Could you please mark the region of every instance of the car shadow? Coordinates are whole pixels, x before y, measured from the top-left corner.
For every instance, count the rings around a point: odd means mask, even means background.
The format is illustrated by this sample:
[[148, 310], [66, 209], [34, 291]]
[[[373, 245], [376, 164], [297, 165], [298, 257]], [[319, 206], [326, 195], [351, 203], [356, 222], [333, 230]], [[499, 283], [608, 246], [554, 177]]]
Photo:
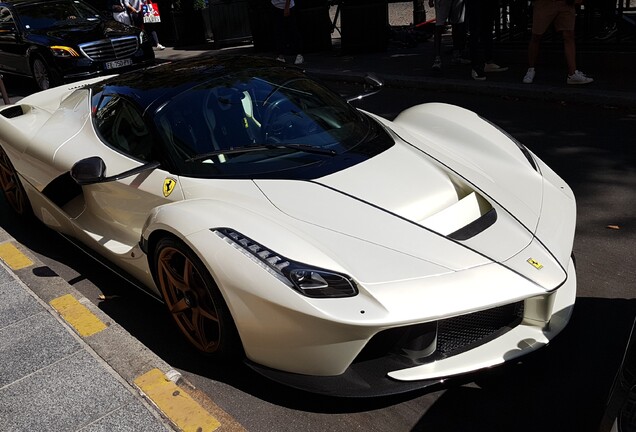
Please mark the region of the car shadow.
[[[636, 310], [636, 300], [589, 298], [578, 298], [571, 321], [562, 334], [553, 340], [551, 344], [517, 363], [496, 368], [477, 375], [473, 384], [448, 389], [426, 412], [412, 430], [444, 432], [469, 430], [474, 432], [513, 431], [563, 431], [592, 432], [598, 429], [613, 380], [622, 357]], [[459, 416], [457, 407], [462, 407]]]

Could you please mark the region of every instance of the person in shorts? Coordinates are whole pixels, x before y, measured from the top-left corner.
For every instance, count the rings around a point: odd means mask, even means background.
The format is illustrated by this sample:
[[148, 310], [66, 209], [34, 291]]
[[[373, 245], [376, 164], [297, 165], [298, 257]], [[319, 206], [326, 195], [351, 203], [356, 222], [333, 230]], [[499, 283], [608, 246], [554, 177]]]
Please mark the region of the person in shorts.
[[562, 33], [564, 46], [564, 53], [568, 70], [567, 84], [586, 84], [590, 83], [594, 80], [587, 76], [576, 68], [576, 61], [575, 38], [574, 32], [576, 13], [575, 5], [580, 3], [583, 0], [533, 0], [533, 14], [532, 33], [528, 50], [528, 55], [529, 67], [523, 79], [523, 83], [529, 84], [533, 82], [535, 77], [535, 65], [538, 58], [541, 38], [551, 25], [554, 25], [555, 30]]
[[429, 0], [429, 6], [435, 8], [436, 19], [434, 37], [434, 59], [432, 67], [433, 71], [440, 71], [442, 67], [441, 52], [441, 43], [447, 20], [451, 23], [452, 28], [453, 50], [453, 55], [451, 61], [452, 64], [469, 64], [470, 60], [462, 58], [462, 54], [465, 48], [466, 42], [465, 15], [465, 9], [464, 0]]

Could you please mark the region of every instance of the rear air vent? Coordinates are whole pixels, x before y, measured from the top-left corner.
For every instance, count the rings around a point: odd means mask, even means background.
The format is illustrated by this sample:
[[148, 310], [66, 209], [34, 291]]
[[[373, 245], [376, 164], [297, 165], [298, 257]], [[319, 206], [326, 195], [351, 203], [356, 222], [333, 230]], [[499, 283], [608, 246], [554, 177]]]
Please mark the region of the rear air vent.
[[15, 118], [21, 116], [25, 113], [22, 106], [20, 105], [14, 105], [16, 106], [12, 106], [5, 109], [0, 112], [1, 115], [7, 118]]

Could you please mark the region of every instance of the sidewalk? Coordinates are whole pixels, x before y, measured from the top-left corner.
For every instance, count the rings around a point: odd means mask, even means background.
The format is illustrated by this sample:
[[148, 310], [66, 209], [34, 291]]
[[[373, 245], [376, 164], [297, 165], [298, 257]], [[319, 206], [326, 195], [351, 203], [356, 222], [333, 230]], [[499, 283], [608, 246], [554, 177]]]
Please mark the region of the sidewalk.
[[[510, 68], [507, 72], [488, 73], [486, 81], [474, 81], [470, 75], [470, 65], [450, 65], [450, 41], [446, 36], [443, 47], [444, 68], [438, 74], [431, 70], [433, 55], [433, 40], [421, 42], [414, 47], [405, 47], [398, 43], [391, 41], [386, 51], [373, 53], [345, 53], [340, 49], [339, 39], [333, 39], [331, 51], [306, 53], [304, 67], [307, 71], [324, 79], [358, 82], [368, 73], [374, 73], [384, 80], [386, 86], [469, 93], [562, 102], [623, 107], [636, 107], [636, 52], [634, 45], [628, 46], [583, 44], [577, 50], [577, 67], [596, 80], [588, 85], [566, 85], [566, 67], [561, 43], [554, 41], [545, 41], [542, 46], [534, 84], [522, 84], [522, 79], [527, 69], [527, 52], [525, 43], [518, 42], [495, 45], [496, 63]], [[212, 55], [220, 53], [232, 53], [275, 57], [273, 52], [255, 52], [251, 45], [215, 50], [211, 44], [191, 47], [168, 48], [156, 52], [157, 59], [167, 61], [202, 55]]]
[[[41, 300], [0, 261], [0, 407], [0, 430], [5, 432], [14, 431], [142, 431], [155, 432], [173, 430], [120, 376], [59, 318], [52, 308]], [[4, 251], [10, 243], [0, 243]]]
[[55, 274], [0, 227], [0, 432], [41, 431], [58, 432], [137, 432], [198, 431], [244, 431], [240, 425], [188, 382], [176, 371], [136, 339], [60, 277]]

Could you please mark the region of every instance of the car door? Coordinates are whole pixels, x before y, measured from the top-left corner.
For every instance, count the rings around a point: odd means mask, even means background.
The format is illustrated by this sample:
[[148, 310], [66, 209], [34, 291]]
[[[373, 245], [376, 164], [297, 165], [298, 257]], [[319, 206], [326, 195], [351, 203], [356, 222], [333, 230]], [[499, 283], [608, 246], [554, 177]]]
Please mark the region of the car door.
[[5, 71], [23, 74], [28, 73], [28, 63], [26, 57], [26, 45], [23, 41], [17, 26], [16, 20], [12, 11], [6, 6], [0, 4], [0, 69]]
[[[116, 180], [104, 181], [82, 186], [85, 210], [74, 221], [81, 237], [87, 236], [108, 252], [119, 255], [127, 253], [137, 245], [140, 239], [142, 229], [151, 210], [164, 204], [183, 199], [178, 177], [170, 173], [162, 165], [157, 168], [148, 169], [132, 175], [125, 175]], [[106, 177], [118, 176], [127, 171], [141, 167], [146, 163], [156, 161], [161, 162], [162, 157], [157, 145], [136, 104], [120, 96], [103, 96], [96, 109], [94, 123], [99, 137], [108, 147], [101, 157], [106, 167]]]

